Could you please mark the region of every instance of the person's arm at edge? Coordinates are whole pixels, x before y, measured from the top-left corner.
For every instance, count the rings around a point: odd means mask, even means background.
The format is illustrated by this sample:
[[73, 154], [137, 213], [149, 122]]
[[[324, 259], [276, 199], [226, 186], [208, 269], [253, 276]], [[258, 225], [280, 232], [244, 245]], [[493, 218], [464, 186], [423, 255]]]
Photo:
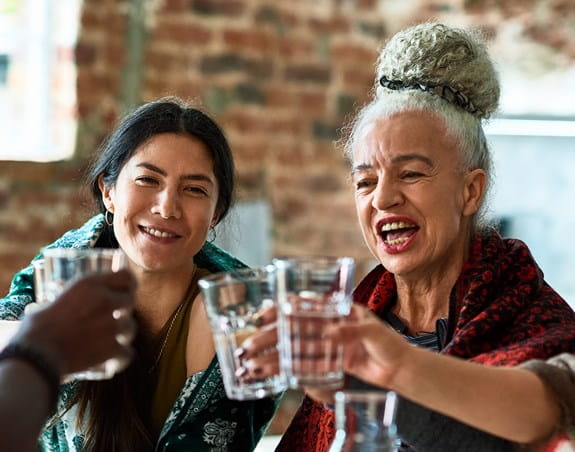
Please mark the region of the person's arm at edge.
[[[114, 310], [124, 310], [128, 313], [132, 310], [135, 281], [128, 271], [123, 270], [113, 274], [94, 274], [76, 281], [65, 289], [57, 300], [40, 310], [26, 316], [19, 329], [7, 348], [13, 351], [0, 360], [0, 439], [2, 452], [37, 450], [37, 439], [48, 417], [54, 409], [61, 375], [75, 372], [101, 362], [110, 357], [116, 357], [127, 364], [132, 354], [130, 344], [135, 332], [135, 323], [130, 314], [119, 318], [113, 315]], [[120, 334], [125, 338], [121, 341], [116, 337]]]
[[45, 379], [35, 368], [25, 361], [15, 358], [0, 361], [0, 428], [2, 432], [2, 450], [6, 452], [21, 452], [37, 450], [37, 439], [45, 423], [53, 408], [52, 404], [54, 388], [51, 388]]
[[527, 370], [510, 367], [489, 367], [442, 355], [435, 354], [429, 351], [413, 347], [411, 356], [400, 368], [389, 388], [403, 395], [411, 400], [492, 434], [520, 443], [530, 443], [546, 437], [551, 434], [559, 420], [560, 410], [551, 392], [535, 374]]
[[370, 383], [393, 390], [410, 400], [492, 434], [518, 443], [530, 443], [546, 437], [553, 432], [560, 418], [560, 408], [550, 389], [533, 372], [517, 368], [489, 367], [432, 352], [409, 344], [364, 308], [354, 307], [353, 315], [357, 319], [340, 327], [335, 332], [346, 346], [346, 371]]

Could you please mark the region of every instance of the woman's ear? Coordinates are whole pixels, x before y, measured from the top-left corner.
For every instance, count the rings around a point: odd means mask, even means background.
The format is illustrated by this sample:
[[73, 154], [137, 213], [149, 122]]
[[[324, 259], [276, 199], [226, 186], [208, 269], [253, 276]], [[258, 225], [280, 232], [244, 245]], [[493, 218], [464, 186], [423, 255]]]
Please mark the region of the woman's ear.
[[104, 175], [100, 174], [98, 177], [98, 186], [101, 192], [102, 200], [107, 210], [114, 214], [113, 201], [111, 195], [111, 188], [106, 185], [104, 181]]
[[463, 213], [464, 216], [470, 216], [474, 214], [478, 211], [486, 189], [486, 175], [484, 170], [480, 169], [475, 169], [468, 172], [465, 176], [464, 198]]

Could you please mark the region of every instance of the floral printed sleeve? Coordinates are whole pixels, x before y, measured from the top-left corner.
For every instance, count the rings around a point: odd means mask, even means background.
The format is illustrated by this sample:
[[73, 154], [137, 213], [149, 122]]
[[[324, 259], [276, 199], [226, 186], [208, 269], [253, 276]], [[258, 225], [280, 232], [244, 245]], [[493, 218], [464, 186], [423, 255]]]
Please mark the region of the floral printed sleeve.
[[212, 364], [206, 371], [196, 374], [188, 379], [177, 402], [168, 419], [161, 435], [157, 450], [162, 452], [205, 451], [221, 452], [226, 451], [252, 451], [260, 440], [274, 414], [280, 398], [269, 398], [256, 401], [238, 401], [227, 399], [216, 359]]

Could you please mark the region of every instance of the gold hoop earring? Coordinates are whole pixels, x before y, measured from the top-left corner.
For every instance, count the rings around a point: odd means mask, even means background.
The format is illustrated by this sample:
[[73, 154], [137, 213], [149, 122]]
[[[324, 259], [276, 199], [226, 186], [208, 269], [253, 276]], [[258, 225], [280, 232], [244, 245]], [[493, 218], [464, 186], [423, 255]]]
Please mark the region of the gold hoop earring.
[[[105, 223], [109, 226], [113, 226], [113, 213], [108, 210], [106, 210], [104, 215]], [[111, 219], [108, 218], [111, 217]]]

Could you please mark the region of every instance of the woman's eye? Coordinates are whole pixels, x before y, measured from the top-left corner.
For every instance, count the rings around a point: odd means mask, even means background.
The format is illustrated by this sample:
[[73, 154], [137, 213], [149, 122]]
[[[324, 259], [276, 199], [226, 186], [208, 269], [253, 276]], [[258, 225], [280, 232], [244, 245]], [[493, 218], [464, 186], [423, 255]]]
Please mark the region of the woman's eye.
[[151, 185], [157, 183], [157, 182], [154, 178], [147, 176], [140, 176], [135, 179], [137, 183], [141, 184], [142, 185]]
[[413, 179], [425, 176], [422, 173], [414, 171], [406, 171], [402, 173], [401, 177], [404, 179]]
[[360, 180], [355, 182], [356, 190], [368, 189], [366, 188], [368, 188], [375, 184], [375, 182], [371, 180]]
[[203, 189], [205, 188], [195, 186], [185, 187], [185, 191], [192, 194], [197, 195], [207, 196], [208, 194], [207, 190]]

